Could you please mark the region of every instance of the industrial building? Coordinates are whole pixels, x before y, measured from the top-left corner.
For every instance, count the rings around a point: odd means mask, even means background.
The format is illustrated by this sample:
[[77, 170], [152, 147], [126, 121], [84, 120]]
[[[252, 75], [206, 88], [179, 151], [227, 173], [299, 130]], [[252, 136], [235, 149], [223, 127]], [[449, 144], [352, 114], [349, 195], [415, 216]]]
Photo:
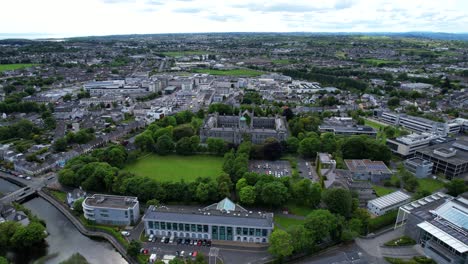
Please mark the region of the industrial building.
[[443, 264], [450, 264], [455, 263], [468, 264], [468, 192], [456, 198], [446, 194], [439, 192], [423, 198], [409, 203], [400, 207], [395, 224], [395, 228], [399, 228], [404, 226], [404, 234], [410, 237], [420, 244], [426, 256], [432, 258], [436, 263]]
[[439, 144], [416, 150], [415, 157], [417, 157], [429, 161], [433, 163], [432, 174], [442, 173], [449, 179], [456, 177], [459, 177], [468, 172], [468, 141], [463, 139], [459, 139], [457, 140], [441, 144]]
[[234, 241], [252, 243], [268, 243], [268, 238], [274, 228], [273, 217], [273, 213], [250, 211], [234, 203], [226, 197], [222, 201], [200, 209], [193, 209], [162, 206], [150, 206], [143, 218], [146, 234], [149, 235], [153, 234], [157, 236], [172, 236], [182, 238]]
[[83, 206], [84, 217], [89, 220], [101, 224], [116, 225], [120, 226], [127, 225], [133, 225], [138, 221], [140, 214], [139, 202], [137, 197], [120, 196], [100, 194], [95, 194], [84, 199], [82, 206]]
[[401, 191], [397, 191], [392, 193], [391, 193], [375, 199], [368, 201], [367, 208], [369, 212], [373, 214], [378, 216], [383, 215], [392, 210], [396, 209], [405, 204], [411, 201], [411, 196]]

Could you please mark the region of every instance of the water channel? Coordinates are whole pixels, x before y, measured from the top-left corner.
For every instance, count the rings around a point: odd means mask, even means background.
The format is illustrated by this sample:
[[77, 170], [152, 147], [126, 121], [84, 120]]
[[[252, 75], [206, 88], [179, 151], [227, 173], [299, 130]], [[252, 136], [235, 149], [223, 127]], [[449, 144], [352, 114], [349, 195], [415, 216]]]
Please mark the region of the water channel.
[[[56, 256], [43, 262], [46, 264], [56, 264], [70, 257], [73, 253], [77, 252], [84, 256], [91, 264], [122, 264], [127, 262], [107, 241], [91, 239], [81, 234], [66, 217], [62, 214], [53, 206], [45, 200], [41, 198], [34, 198], [22, 204], [33, 213], [46, 222], [49, 235], [46, 240], [48, 246], [44, 248], [33, 249], [25, 254], [15, 254], [13, 263], [20, 264], [32, 263], [40, 257], [52, 254], [56, 254]], [[5, 194], [19, 188], [20, 187], [0, 179], [0, 192]]]

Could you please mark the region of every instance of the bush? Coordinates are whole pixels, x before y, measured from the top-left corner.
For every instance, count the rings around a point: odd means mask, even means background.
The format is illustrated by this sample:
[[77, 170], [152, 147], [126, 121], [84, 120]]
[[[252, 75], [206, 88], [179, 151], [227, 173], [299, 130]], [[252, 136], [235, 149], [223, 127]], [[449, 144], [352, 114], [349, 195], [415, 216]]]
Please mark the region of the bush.
[[392, 210], [385, 214], [369, 220], [369, 232], [374, 232], [384, 227], [391, 225], [395, 223], [398, 212], [397, 210]]
[[385, 246], [390, 246], [394, 247], [403, 246], [415, 245], [416, 243], [416, 241], [411, 238], [407, 236], [402, 236], [402, 237], [395, 239], [392, 240], [385, 243]]

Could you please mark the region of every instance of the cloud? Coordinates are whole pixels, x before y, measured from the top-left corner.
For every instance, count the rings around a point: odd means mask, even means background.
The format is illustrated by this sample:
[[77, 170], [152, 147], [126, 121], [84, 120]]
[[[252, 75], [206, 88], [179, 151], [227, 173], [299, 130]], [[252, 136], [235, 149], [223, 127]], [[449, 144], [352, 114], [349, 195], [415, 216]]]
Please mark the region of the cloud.
[[210, 20], [221, 22], [232, 21], [239, 21], [242, 19], [238, 16], [234, 15], [224, 15], [212, 14], [205, 17], [208, 18]]
[[108, 4], [122, 4], [135, 3], [135, 0], [101, 0], [105, 3]]
[[198, 8], [194, 7], [192, 8], [188, 7], [186, 8], [182, 8], [174, 9], [173, 12], [180, 13], [189, 13], [193, 14], [202, 12], [205, 9], [203, 8]]
[[163, 5], [165, 2], [162, 0], [148, 0], [144, 3], [147, 5]]

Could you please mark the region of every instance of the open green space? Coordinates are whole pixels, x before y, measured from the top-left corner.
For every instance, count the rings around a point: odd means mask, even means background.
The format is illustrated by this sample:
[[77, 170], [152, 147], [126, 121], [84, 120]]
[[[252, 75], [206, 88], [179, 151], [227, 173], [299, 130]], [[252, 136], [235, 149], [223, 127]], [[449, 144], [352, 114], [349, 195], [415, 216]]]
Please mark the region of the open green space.
[[0, 64], [0, 72], [13, 70], [25, 68], [34, 66], [37, 64]]
[[425, 179], [418, 179], [419, 185], [418, 189], [420, 190], [424, 190], [428, 191], [432, 193], [443, 188], [444, 188], [444, 183], [441, 181], [437, 179], [427, 178], [423, 178]]
[[65, 192], [56, 190], [51, 190], [50, 192], [52, 196], [53, 196], [58, 200], [65, 203], [67, 202], [67, 194]]
[[362, 63], [368, 64], [372, 66], [380, 67], [384, 66], [399, 65], [403, 63], [401, 61], [389, 60], [379, 59], [371, 58], [367, 58], [369, 59], [364, 59], [358, 60]]
[[415, 245], [416, 243], [413, 239], [407, 236], [403, 236], [389, 241], [385, 243], [385, 246], [390, 246], [394, 247], [403, 246]]
[[340, 59], [346, 59], [346, 55], [347, 56], [345, 52], [341, 51], [337, 51], [336, 53], [335, 51], [335, 57], [336, 57]]
[[386, 127], [387, 125], [382, 124], [372, 121], [368, 119], [364, 119], [365, 123], [364, 124], [368, 126], [372, 127], [377, 130], [379, 130], [381, 127], [382, 129]]
[[214, 178], [220, 175], [222, 171], [223, 158], [205, 155], [187, 156], [178, 156], [174, 155], [166, 156], [160, 156], [153, 154], [141, 158], [133, 163], [126, 166], [123, 170], [131, 172], [138, 176], [147, 177], [160, 181], [168, 182], [169, 181], [178, 181], [183, 180], [187, 182], [192, 182], [198, 177], [207, 177]]
[[291, 204], [287, 204], [286, 207], [288, 209], [289, 213], [296, 215], [303, 216], [305, 217], [306, 216], [311, 212], [313, 211], [313, 209], [303, 206]]
[[389, 194], [395, 191], [396, 190], [392, 189], [386, 187], [375, 185], [374, 184], [373, 188], [377, 195], [379, 197]]
[[237, 76], [254, 77], [262, 75], [263, 73], [259, 71], [250, 69], [238, 69], [226, 70], [206, 69], [193, 69], [192, 72], [198, 73], [202, 73], [214, 75], [223, 76]]
[[290, 61], [287, 59], [274, 59], [270, 61], [274, 64], [284, 65], [289, 64], [290, 64]]
[[173, 57], [177, 57], [193, 55], [202, 55], [209, 54], [209, 52], [205, 51], [170, 51], [166, 52], [161, 52], [161, 54], [163, 54], [167, 56]]
[[296, 225], [300, 225], [305, 223], [305, 220], [298, 219], [286, 217], [286, 216], [275, 215], [274, 218], [274, 222], [283, 228], [287, 228], [290, 226]]

